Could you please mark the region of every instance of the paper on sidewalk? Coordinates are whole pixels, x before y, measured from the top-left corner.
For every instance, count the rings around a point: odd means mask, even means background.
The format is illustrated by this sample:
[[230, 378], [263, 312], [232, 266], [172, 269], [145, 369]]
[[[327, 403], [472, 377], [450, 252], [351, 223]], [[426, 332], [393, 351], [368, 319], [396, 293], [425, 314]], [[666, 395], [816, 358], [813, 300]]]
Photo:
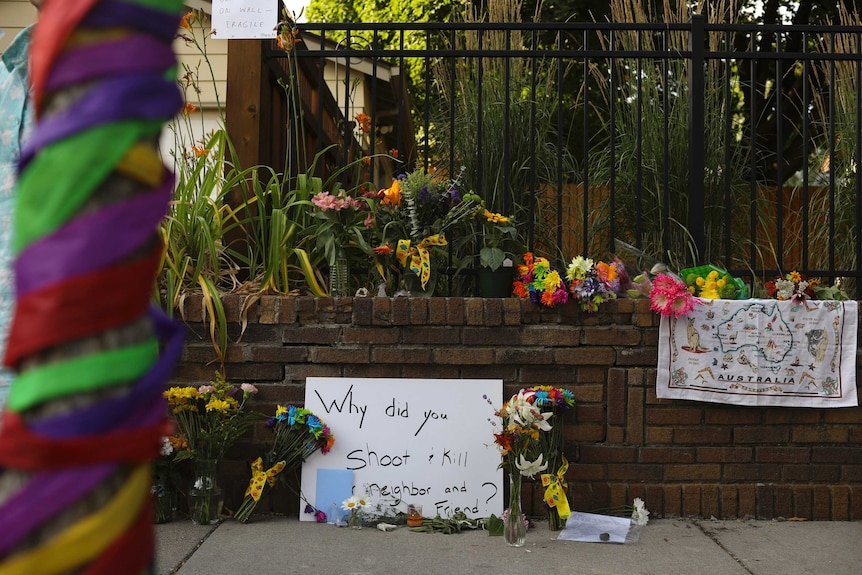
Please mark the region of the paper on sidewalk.
[[625, 543], [632, 524], [631, 518], [625, 517], [619, 517], [579, 512], [574, 512], [567, 520], [565, 528], [560, 533], [557, 539], [562, 540], [604, 543]]

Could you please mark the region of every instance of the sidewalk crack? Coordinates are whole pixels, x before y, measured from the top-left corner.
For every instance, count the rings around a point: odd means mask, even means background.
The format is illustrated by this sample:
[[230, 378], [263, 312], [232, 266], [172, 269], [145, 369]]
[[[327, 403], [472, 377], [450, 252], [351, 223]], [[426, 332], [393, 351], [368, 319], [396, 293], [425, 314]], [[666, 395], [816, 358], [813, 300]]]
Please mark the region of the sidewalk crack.
[[728, 548], [720, 542], [718, 538], [714, 534], [714, 532], [707, 530], [703, 525], [700, 520], [694, 518], [693, 522], [702, 533], [711, 540], [729, 556], [747, 572], [751, 575], [756, 575], [756, 573], [749, 568], [745, 563]]

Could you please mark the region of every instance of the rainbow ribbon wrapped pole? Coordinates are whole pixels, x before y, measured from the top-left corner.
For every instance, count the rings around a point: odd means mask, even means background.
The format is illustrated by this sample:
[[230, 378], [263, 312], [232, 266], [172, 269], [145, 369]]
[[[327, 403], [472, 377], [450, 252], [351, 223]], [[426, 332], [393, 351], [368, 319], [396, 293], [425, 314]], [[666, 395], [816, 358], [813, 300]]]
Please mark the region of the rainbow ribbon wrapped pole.
[[158, 156], [157, 145], [162, 126], [182, 107], [182, 96], [176, 84], [176, 57], [171, 49], [183, 6], [181, 0], [48, 0], [42, 8], [31, 46], [31, 77], [37, 121], [35, 131], [21, 154], [14, 234], [16, 304], [4, 363], [20, 372], [11, 390], [0, 435], [0, 575], [73, 572], [89, 575], [152, 572], [154, 543], [150, 467], [166, 429], [166, 409], [161, 392], [181, 352], [184, 335], [181, 327], [151, 306], [153, 284], [163, 247], [156, 231], [171, 198], [175, 178]]

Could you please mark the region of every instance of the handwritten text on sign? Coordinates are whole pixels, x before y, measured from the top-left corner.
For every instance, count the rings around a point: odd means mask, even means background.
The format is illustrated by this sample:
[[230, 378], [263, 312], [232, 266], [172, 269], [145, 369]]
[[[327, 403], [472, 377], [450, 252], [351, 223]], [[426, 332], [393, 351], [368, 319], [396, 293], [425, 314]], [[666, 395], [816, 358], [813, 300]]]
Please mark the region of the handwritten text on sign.
[[213, 37], [219, 39], [251, 39], [274, 38], [276, 34], [276, 28], [278, 20], [278, 0], [212, 0], [212, 23]]
[[[335, 436], [334, 448], [326, 455], [315, 453], [302, 467], [302, 491], [308, 501], [315, 502], [317, 468], [337, 468], [353, 470], [355, 493], [367, 493], [372, 500], [403, 501], [397, 508], [406, 512], [406, 502], [423, 504], [423, 515], [449, 517], [461, 510], [471, 517], [484, 517], [503, 512], [502, 473], [498, 468], [500, 456], [493, 444], [493, 430], [488, 420], [502, 403], [502, 380], [467, 380], [328, 378], [309, 377], [306, 384], [305, 407], [323, 419]], [[314, 520], [313, 516], [299, 513], [302, 520]]]

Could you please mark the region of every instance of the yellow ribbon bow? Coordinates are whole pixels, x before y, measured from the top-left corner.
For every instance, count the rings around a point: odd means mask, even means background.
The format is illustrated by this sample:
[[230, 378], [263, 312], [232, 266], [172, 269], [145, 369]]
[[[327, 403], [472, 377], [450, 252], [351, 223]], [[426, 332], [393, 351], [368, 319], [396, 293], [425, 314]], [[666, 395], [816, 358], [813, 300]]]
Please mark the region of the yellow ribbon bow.
[[566, 495], [567, 483], [565, 479], [565, 474], [568, 468], [568, 463], [564, 455], [561, 466], [555, 474], [541, 474], [542, 485], [546, 487], [544, 499], [549, 507], [557, 507], [559, 517], [566, 520], [571, 514], [568, 500]]
[[436, 234], [423, 239], [416, 247], [411, 247], [411, 241], [406, 239], [398, 240], [396, 251], [396, 256], [397, 260], [403, 267], [407, 267], [420, 278], [423, 290], [430, 277], [430, 251], [429, 246], [440, 245], [438, 246], [447, 245], [447, 241], [444, 234]]
[[249, 485], [245, 493], [245, 496], [251, 495], [256, 503], [260, 498], [265, 484], [274, 485], [276, 476], [286, 467], [286, 461], [280, 461], [275, 464], [269, 469], [264, 472], [262, 458], [259, 457], [251, 463], [252, 475]]

